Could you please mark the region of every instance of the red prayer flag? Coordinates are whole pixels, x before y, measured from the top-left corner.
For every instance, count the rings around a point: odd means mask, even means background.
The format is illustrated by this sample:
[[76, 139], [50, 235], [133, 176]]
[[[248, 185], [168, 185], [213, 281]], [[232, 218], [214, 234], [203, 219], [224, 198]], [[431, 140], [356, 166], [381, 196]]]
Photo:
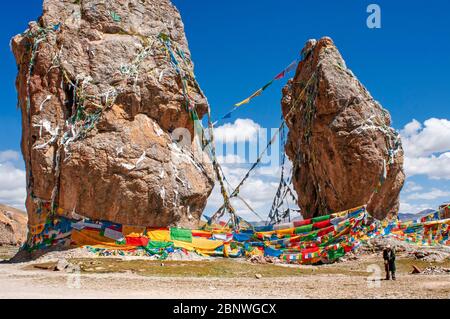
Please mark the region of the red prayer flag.
[[313, 224], [313, 229], [320, 229], [325, 228], [331, 225], [331, 224], [330, 220], [324, 220], [326, 221], [317, 222]]
[[307, 220], [298, 221], [294, 221], [294, 227], [298, 227], [311, 224], [311, 219], [307, 219]]
[[148, 245], [149, 239], [145, 237], [133, 237], [127, 236], [126, 239], [126, 245], [133, 246], [144, 246], [144, 247]]
[[282, 79], [285, 75], [285, 71], [284, 70], [276, 76], [275, 79], [276, 80]]

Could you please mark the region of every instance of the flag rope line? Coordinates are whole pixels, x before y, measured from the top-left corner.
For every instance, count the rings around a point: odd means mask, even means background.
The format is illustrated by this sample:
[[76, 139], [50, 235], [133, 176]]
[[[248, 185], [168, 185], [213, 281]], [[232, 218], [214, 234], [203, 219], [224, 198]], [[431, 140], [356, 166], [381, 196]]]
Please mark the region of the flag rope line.
[[[274, 134], [272, 138], [261, 153], [258, 158], [253, 164], [252, 166], [238, 185], [233, 191], [230, 196], [230, 199], [238, 195], [242, 186], [246, 181], [249, 177], [251, 172], [258, 166], [262, 159], [264, 155], [273, 143], [276, 137], [282, 129], [290, 116], [292, 115], [295, 108], [303, 97], [307, 89], [311, 83], [316, 74], [314, 72], [307, 82], [305, 86], [301, 92], [298, 98], [294, 103], [286, 115], [280, 126]], [[211, 222], [215, 221], [224, 207], [223, 204], [217, 211], [210, 219]], [[222, 216], [221, 214], [219, 218]]]
[[214, 126], [219, 122], [225, 119], [230, 118], [232, 113], [233, 113], [242, 106], [242, 105], [247, 104], [254, 98], [260, 95], [277, 80], [283, 79], [286, 75], [295, 69], [295, 68], [301, 60], [297, 59], [292, 62], [284, 69], [270, 81], [267, 83], [261, 88], [254, 93], [249, 97], [238, 103], [234, 104], [234, 106], [230, 111], [226, 113], [216, 121], [213, 123], [213, 127]]

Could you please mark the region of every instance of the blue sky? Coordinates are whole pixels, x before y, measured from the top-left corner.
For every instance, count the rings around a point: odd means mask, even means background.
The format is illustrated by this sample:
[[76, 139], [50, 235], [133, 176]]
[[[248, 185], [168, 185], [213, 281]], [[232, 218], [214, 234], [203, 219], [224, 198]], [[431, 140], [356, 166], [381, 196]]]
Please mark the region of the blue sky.
[[[241, 100], [263, 85], [297, 57], [307, 39], [330, 36], [337, 45], [349, 67], [377, 100], [391, 113], [394, 128], [401, 130], [409, 123], [406, 142], [411, 150], [408, 184], [402, 195], [403, 210], [413, 211], [426, 207], [435, 207], [442, 202], [450, 199], [450, 132], [449, 123], [450, 91], [449, 87], [450, 61], [450, 2], [444, 0], [424, 1], [377, 1], [351, 0], [335, 1], [263, 0], [229, 1], [191, 0], [173, 0], [181, 13], [193, 58], [196, 65], [196, 75], [213, 108], [213, 114], [217, 117], [230, 109], [233, 104]], [[3, 103], [0, 112], [0, 153], [9, 150], [18, 152], [21, 132], [19, 112], [16, 108], [16, 93], [14, 85], [16, 70], [15, 62], [9, 48], [9, 39], [26, 28], [28, 21], [34, 20], [41, 14], [41, 0], [24, 0], [3, 3], [3, 27], [0, 31], [0, 57], [3, 63], [0, 75], [0, 98]], [[235, 119], [251, 119], [256, 126], [270, 128], [279, 126], [281, 89], [285, 81], [280, 81], [246, 107], [236, 112], [230, 122], [229, 129], [236, 128]], [[380, 4], [382, 29], [369, 29], [366, 25], [367, 14], [366, 9], [370, 3]], [[0, 155], [4, 167], [22, 169], [23, 165], [20, 160]], [[423, 170], [422, 165], [432, 165], [435, 170]], [[0, 191], [0, 200], [8, 197]], [[267, 203], [259, 207], [265, 209]]]

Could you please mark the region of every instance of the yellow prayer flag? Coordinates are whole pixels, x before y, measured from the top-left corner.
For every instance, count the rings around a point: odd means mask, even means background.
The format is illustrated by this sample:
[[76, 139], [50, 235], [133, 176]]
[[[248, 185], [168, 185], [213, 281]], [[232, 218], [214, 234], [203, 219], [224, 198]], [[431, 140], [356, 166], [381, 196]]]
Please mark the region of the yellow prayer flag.
[[237, 107], [242, 106], [240, 105], [248, 104], [250, 102], [250, 98], [248, 98], [234, 105]]
[[147, 232], [147, 236], [150, 240], [154, 241], [158, 241], [165, 242], [171, 241], [170, 235], [170, 231], [168, 230], [164, 230], [158, 229], [156, 230], [148, 230]]
[[251, 101], [250, 100], [260, 95], [263, 91], [264, 90], [260, 89], [259, 90], [252, 94], [251, 96], [244, 100], [234, 105], [237, 107], [241, 106], [242, 105], [247, 104]]

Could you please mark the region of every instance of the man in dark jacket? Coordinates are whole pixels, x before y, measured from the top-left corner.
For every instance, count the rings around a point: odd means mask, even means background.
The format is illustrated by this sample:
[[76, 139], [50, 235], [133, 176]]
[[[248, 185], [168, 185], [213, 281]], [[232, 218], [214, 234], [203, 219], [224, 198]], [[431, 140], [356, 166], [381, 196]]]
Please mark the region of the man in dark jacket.
[[396, 256], [395, 255], [395, 250], [389, 245], [387, 245], [383, 251], [383, 257], [385, 266], [386, 274], [386, 280], [390, 280], [390, 274], [392, 274], [392, 280], [396, 280], [395, 273], [396, 269], [395, 260]]

